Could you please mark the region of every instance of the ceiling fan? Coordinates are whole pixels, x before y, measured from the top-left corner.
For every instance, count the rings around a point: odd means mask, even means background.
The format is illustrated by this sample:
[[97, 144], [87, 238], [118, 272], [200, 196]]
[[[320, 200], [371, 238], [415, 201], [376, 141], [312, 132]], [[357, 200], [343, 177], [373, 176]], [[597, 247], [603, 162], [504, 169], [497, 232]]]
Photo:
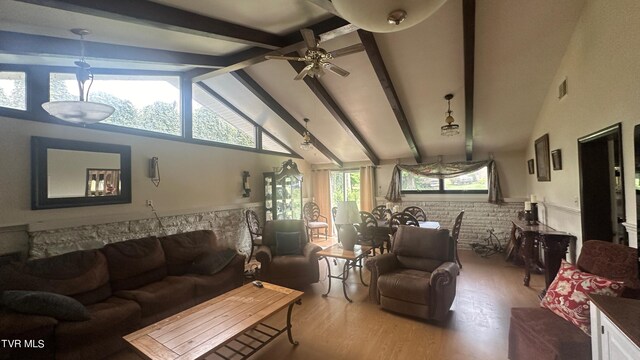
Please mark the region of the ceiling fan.
[[302, 61], [308, 63], [293, 80], [301, 80], [305, 76], [309, 76], [318, 78], [325, 74], [324, 70], [327, 70], [343, 77], [347, 77], [350, 73], [346, 70], [330, 62], [332, 59], [365, 50], [363, 44], [357, 44], [349, 46], [329, 52], [324, 49], [319, 47], [320, 41], [311, 29], [303, 28], [300, 31], [307, 47], [304, 57], [277, 55], [268, 55], [264, 58], [269, 59], [297, 61]]

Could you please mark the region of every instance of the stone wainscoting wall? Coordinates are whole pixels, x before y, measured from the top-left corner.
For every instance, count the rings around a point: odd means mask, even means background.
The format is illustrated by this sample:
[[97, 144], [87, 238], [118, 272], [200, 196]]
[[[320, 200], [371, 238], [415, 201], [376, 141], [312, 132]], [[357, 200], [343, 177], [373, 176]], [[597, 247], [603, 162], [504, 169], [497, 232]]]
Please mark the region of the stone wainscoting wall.
[[154, 235], [161, 236], [198, 230], [213, 230], [218, 238], [219, 243], [235, 248], [242, 254], [248, 254], [250, 249], [250, 236], [246, 225], [244, 212], [249, 208], [257, 212], [260, 218], [264, 218], [264, 211], [262, 207], [250, 207], [246, 208], [230, 209], [160, 217], [159, 221], [155, 218], [123, 221], [119, 222], [29, 232], [29, 258], [32, 259], [53, 256], [73, 251], [100, 248], [107, 244], [132, 239], [141, 238]]
[[418, 206], [423, 208], [429, 221], [438, 221], [441, 225], [441, 227], [451, 229], [455, 219], [461, 210], [465, 210], [459, 237], [459, 249], [471, 249], [470, 244], [475, 243], [483, 243], [489, 234], [488, 230], [493, 228], [495, 234], [503, 246], [506, 246], [512, 226], [511, 221], [517, 218], [517, 212], [523, 210], [523, 202], [510, 202], [499, 205], [492, 204], [487, 202], [471, 201], [404, 201], [401, 203], [395, 203], [402, 209], [408, 206]]

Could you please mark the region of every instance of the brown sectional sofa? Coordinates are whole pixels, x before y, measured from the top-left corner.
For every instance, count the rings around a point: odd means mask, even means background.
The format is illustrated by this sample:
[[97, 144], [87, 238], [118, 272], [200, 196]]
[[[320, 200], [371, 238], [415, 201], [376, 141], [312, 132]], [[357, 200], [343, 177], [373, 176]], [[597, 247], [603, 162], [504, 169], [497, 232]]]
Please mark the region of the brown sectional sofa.
[[48, 316], [28, 315], [0, 309], [0, 339], [44, 340], [44, 348], [16, 348], [0, 347], [0, 359], [101, 359], [126, 347], [121, 336], [242, 285], [244, 268], [244, 256], [237, 255], [220, 271], [212, 275], [201, 275], [191, 272], [194, 261], [208, 253], [223, 250], [212, 231], [204, 230], [156, 238], [151, 237], [110, 244], [99, 250], [78, 251], [57, 256], [20, 263], [12, 263], [0, 268], [0, 290], [27, 290], [53, 292], [74, 298], [87, 307], [91, 319], [84, 321], [61, 321]]

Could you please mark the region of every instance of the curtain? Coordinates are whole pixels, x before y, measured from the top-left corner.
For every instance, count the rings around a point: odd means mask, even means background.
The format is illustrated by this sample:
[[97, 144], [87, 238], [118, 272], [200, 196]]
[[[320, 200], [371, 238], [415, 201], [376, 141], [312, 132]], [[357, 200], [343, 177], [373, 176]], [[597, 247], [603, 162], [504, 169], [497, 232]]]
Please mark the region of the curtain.
[[315, 170], [313, 173], [313, 195], [315, 202], [320, 208], [320, 214], [326, 217], [329, 225], [328, 233], [332, 236], [333, 227], [332, 224], [333, 221], [331, 213], [330, 190], [330, 170]]
[[387, 194], [385, 198], [392, 202], [401, 202], [401, 170], [407, 171], [417, 175], [432, 177], [442, 179], [455, 177], [476, 171], [485, 166], [488, 168], [488, 185], [489, 191], [488, 202], [496, 204], [500, 204], [504, 201], [500, 186], [498, 172], [494, 160], [484, 160], [482, 161], [469, 161], [445, 163], [440, 162], [412, 165], [407, 165], [399, 164], [394, 167], [391, 180]]
[[370, 212], [375, 206], [376, 183], [375, 180], [375, 168], [372, 166], [365, 166], [360, 168], [360, 210]]

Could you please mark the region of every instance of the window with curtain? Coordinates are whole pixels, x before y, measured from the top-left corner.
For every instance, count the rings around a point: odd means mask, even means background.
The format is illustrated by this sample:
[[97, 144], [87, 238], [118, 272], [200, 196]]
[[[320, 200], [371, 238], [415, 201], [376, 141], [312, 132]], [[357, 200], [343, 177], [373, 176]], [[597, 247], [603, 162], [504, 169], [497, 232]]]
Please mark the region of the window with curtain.
[[472, 173], [464, 174], [456, 177], [441, 179], [419, 175], [403, 170], [401, 170], [401, 193], [405, 194], [426, 193], [475, 193], [484, 194], [488, 193], [488, 170], [486, 166]]

